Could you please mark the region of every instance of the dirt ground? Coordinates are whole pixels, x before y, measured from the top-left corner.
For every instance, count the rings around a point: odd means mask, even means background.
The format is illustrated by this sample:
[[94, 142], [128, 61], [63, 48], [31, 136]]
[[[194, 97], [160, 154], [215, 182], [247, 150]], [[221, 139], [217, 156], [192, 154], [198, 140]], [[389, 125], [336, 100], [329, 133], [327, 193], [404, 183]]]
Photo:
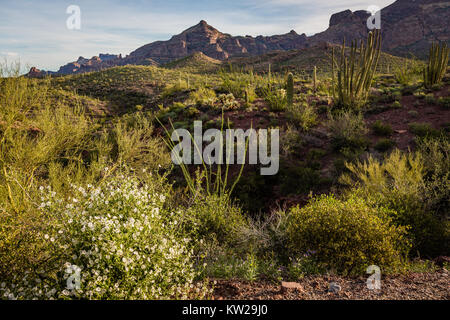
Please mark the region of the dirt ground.
[[[217, 280], [213, 296], [213, 300], [236, 300], [240, 299], [245, 300], [450, 300], [450, 292], [449, 271], [444, 268], [436, 272], [430, 273], [410, 273], [406, 275], [394, 276], [382, 276], [381, 281], [381, 289], [377, 290], [369, 290], [366, 285], [367, 277], [352, 278], [335, 276], [317, 276], [307, 277], [297, 282], [298, 288], [292, 289], [283, 289], [281, 284], [276, 284], [272, 282], [259, 281], [251, 283], [243, 281], [231, 280]], [[329, 285], [333, 282], [337, 283], [342, 289], [336, 293], [329, 292]]]

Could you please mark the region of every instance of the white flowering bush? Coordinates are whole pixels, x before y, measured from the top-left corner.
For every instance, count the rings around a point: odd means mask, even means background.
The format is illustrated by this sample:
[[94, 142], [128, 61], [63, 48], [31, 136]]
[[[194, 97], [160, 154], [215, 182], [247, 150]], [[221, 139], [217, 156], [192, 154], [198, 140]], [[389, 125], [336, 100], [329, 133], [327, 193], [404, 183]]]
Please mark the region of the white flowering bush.
[[202, 298], [209, 293], [206, 286], [195, 281], [199, 273], [196, 267], [190, 239], [184, 236], [176, 213], [164, 208], [166, 194], [157, 191], [157, 187], [147, 184], [141, 186], [138, 180], [130, 177], [120, 176], [97, 187], [88, 185], [86, 189], [74, 186], [73, 196], [66, 200], [58, 199], [55, 193], [48, 188], [42, 188], [42, 201], [40, 208], [50, 215], [59, 217], [60, 223], [54, 226], [53, 230], [43, 235], [43, 240], [54, 244], [54, 254], [59, 254], [65, 259], [60, 259], [53, 274], [43, 274], [38, 271], [27, 274], [11, 284], [0, 283], [0, 292], [2, 298], [17, 299], [50, 299], [54, 298], [97, 299], [173, 299]]

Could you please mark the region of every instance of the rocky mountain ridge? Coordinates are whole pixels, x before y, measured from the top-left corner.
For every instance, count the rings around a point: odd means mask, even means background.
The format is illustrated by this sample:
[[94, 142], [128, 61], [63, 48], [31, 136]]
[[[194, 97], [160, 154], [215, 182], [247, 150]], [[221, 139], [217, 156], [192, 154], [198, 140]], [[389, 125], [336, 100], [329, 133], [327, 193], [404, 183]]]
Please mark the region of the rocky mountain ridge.
[[[233, 36], [219, 31], [203, 20], [199, 23], [166, 41], [158, 41], [147, 44], [137, 49], [124, 58], [120, 55], [101, 54], [89, 59], [81, 57], [76, 61], [61, 67], [56, 73], [40, 71], [35, 68], [30, 71], [30, 76], [42, 76], [48, 74], [64, 75], [95, 71], [110, 67], [130, 64], [145, 65], [162, 65], [185, 57], [200, 52], [211, 58], [223, 61], [234, 57], [262, 55], [274, 51], [283, 51], [304, 49], [326, 42], [334, 44], [341, 44], [343, 40], [366, 39], [368, 31], [366, 22], [370, 14], [363, 10], [353, 12], [348, 10], [331, 15], [329, 29], [308, 38], [305, 33], [299, 34], [293, 30], [286, 34], [270, 36]], [[438, 41], [450, 42], [450, 1], [436, 0], [399, 0], [381, 10], [381, 28], [383, 36], [383, 50], [390, 54], [405, 56], [411, 53], [420, 58], [426, 57], [430, 42]]]

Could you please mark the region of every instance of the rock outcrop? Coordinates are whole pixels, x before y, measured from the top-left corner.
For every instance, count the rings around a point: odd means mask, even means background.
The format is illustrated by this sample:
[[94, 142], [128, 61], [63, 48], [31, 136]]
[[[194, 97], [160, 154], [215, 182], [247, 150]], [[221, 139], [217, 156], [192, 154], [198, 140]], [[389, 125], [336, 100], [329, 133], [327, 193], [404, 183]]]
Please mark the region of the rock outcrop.
[[234, 37], [228, 34], [222, 33], [202, 20], [200, 23], [188, 29], [166, 41], [158, 41], [139, 48], [126, 57], [125, 61], [131, 63], [139, 63], [148, 59], [156, 62], [162, 64], [176, 60], [190, 55], [196, 52], [200, 52], [212, 58], [219, 60], [224, 60], [234, 56], [249, 55], [257, 55], [266, 53], [270, 51], [279, 50], [301, 49], [307, 47], [307, 35], [299, 35], [294, 31], [284, 35], [279, 35], [267, 37], [259, 36], [255, 38], [250, 36], [240, 36]]
[[[397, 55], [405, 56], [411, 53], [418, 57], [423, 58], [427, 56], [429, 46], [431, 42], [439, 41], [450, 42], [450, 1], [436, 0], [397, 0], [397, 1], [381, 10], [381, 27], [383, 39], [383, 51]], [[347, 10], [333, 15], [330, 20], [330, 25], [327, 30], [309, 38], [310, 43], [314, 43], [320, 41], [326, 41], [332, 43], [341, 44], [344, 38], [349, 42], [351, 39], [365, 39], [367, 35], [367, 27], [366, 23], [369, 16], [366, 11], [354, 11]]]

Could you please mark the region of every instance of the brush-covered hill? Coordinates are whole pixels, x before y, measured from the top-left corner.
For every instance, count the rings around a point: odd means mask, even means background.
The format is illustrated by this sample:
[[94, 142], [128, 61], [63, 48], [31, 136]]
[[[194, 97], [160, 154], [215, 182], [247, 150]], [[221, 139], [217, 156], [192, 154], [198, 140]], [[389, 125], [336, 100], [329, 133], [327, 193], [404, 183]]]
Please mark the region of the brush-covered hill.
[[189, 56], [169, 63], [164, 65], [165, 68], [174, 69], [186, 69], [196, 73], [204, 73], [217, 71], [218, 68], [222, 65], [222, 61], [215, 59], [211, 58], [207, 56], [201, 52], [197, 52]]
[[[225, 61], [235, 67], [251, 70], [258, 72], [267, 72], [270, 66], [272, 71], [278, 72], [287, 70], [297, 72], [311, 72], [316, 65], [318, 72], [325, 73], [331, 73], [331, 68], [332, 50], [334, 49], [336, 54], [343, 48], [338, 45], [333, 45], [326, 43], [322, 43], [309, 48], [297, 50], [272, 52], [261, 56], [235, 58]], [[404, 64], [408, 59], [391, 55], [382, 51], [379, 62], [378, 71], [384, 73], [389, 73], [395, 67]]]

